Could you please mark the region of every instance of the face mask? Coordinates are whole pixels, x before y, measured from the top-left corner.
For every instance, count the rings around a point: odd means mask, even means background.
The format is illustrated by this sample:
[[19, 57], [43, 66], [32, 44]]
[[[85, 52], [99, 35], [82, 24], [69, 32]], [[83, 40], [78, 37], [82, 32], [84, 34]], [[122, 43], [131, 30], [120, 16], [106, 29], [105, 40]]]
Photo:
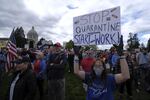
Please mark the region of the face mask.
[[96, 76], [101, 76], [101, 75], [103, 71], [103, 69], [101, 68], [94, 68], [94, 73], [95, 71]]

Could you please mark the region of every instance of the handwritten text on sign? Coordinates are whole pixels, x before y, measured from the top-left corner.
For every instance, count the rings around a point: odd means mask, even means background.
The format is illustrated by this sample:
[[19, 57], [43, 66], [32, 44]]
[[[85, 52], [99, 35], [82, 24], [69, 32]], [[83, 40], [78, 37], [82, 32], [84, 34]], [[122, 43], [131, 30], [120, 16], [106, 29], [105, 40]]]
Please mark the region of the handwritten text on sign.
[[75, 45], [93, 45], [112, 44], [118, 44], [119, 42], [119, 37], [121, 32], [120, 31], [120, 7], [115, 7], [117, 8], [114, 8], [106, 10], [93, 13], [81, 16], [76, 17], [75, 16], [73, 20], [74, 26], [73, 24], [74, 37], [74, 41]]

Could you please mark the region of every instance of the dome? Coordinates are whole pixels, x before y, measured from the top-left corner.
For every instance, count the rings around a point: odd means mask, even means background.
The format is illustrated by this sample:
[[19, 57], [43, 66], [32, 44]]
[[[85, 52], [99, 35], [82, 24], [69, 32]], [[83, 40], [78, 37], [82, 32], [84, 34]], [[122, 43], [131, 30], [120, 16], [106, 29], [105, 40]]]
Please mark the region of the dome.
[[27, 34], [27, 35], [31, 35], [38, 36], [37, 32], [33, 29], [35, 28], [33, 26], [32, 28]]
[[37, 42], [38, 40], [38, 35], [36, 31], [35, 32], [34, 27], [32, 27], [32, 28], [27, 34], [27, 38], [30, 39], [34, 40], [34, 42]]

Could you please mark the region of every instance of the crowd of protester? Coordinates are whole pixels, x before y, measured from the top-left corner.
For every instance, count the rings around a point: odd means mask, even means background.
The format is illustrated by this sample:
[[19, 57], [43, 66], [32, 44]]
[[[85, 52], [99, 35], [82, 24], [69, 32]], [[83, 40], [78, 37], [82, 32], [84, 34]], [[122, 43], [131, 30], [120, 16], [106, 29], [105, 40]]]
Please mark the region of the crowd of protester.
[[[110, 50], [94, 50], [91, 48], [82, 49], [84, 48], [78, 48], [79, 50], [74, 49], [76, 48], [68, 49], [64, 49], [59, 42], [49, 46], [41, 50], [32, 48], [28, 49], [18, 49], [17, 52], [18, 56], [16, 60], [12, 61], [12, 68], [6, 70], [7, 56], [6, 56], [8, 51], [6, 47], [0, 50], [0, 89], [1, 91], [4, 73], [11, 73], [9, 88], [7, 92], [6, 99], [4, 100], [34, 100], [34, 99], [38, 90], [39, 94], [39, 99], [44, 100], [45, 93], [48, 97], [48, 100], [65, 100], [65, 84], [67, 84], [65, 81], [65, 70], [68, 65], [68, 73], [74, 73], [82, 79], [83, 83], [83, 87], [86, 93], [86, 100], [114, 100], [113, 95], [115, 89], [119, 90], [120, 96], [120, 100], [124, 97], [125, 91], [126, 89], [128, 95], [126, 100], [133, 100], [133, 84], [138, 92], [142, 91], [140, 87], [141, 84], [144, 85], [143, 91], [150, 92], [150, 76], [150, 60], [150, 52], [148, 52], [146, 48], [137, 49], [137, 50], [128, 51], [126, 50], [122, 51], [122, 54], [118, 53], [115, 47], [110, 48]], [[146, 84], [140, 83], [139, 79], [142, 75], [144, 83]], [[48, 86], [45, 86], [45, 81]]]

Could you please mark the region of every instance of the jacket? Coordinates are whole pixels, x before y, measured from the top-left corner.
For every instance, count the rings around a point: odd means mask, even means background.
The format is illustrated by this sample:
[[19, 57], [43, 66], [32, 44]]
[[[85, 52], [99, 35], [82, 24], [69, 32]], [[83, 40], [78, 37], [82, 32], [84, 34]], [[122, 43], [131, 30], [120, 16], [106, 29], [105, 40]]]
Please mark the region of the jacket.
[[47, 66], [47, 71], [46, 69], [47, 73], [47, 76], [49, 80], [53, 80], [62, 79], [64, 78], [65, 70], [65, 66], [67, 62], [67, 58], [65, 54], [66, 53], [61, 53], [63, 52], [59, 53], [55, 53], [50, 55]]
[[[13, 100], [34, 100], [34, 98], [36, 94], [37, 87], [36, 80], [36, 76], [32, 69], [29, 69], [29, 68], [21, 74], [20, 73], [19, 78], [16, 83], [14, 89], [13, 96]], [[7, 93], [7, 99], [5, 100], [9, 100], [10, 94], [9, 96], [11, 84], [15, 78], [17, 76], [19, 72], [17, 72], [13, 74], [12, 79], [10, 82], [9, 89], [9, 91]]]

